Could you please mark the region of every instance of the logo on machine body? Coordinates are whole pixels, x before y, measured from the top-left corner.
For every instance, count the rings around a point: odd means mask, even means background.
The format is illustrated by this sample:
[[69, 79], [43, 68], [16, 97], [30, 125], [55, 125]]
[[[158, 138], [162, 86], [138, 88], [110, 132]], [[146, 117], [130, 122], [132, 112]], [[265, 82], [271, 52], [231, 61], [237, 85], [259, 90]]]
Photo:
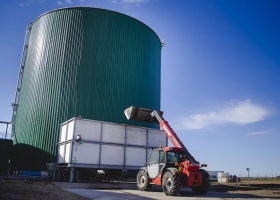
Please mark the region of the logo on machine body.
[[170, 136], [171, 138], [172, 134], [168, 128], [167, 129], [166, 125], [164, 125], [163, 128], [167, 133], [169, 138]]

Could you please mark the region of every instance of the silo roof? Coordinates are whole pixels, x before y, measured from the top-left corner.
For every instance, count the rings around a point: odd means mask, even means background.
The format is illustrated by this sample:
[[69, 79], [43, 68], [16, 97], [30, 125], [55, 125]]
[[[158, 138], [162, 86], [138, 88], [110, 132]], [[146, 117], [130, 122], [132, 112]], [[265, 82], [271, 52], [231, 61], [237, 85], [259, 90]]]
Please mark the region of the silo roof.
[[161, 41], [159, 37], [153, 29], [146, 24], [139, 20], [126, 14], [111, 10], [100, 8], [85, 6], [79, 6], [75, 7], [68, 7], [56, 9], [46, 12], [37, 17], [31, 24], [32, 24], [37, 20], [43, 16], [52, 12], [53, 12], [61, 10], [70, 9], [83, 8], [87, 8], [101, 10], [107, 11], [122, 15], [126, 16], [135, 20], [141, 23], [153, 32], [154, 32], [154, 33], [158, 38]]

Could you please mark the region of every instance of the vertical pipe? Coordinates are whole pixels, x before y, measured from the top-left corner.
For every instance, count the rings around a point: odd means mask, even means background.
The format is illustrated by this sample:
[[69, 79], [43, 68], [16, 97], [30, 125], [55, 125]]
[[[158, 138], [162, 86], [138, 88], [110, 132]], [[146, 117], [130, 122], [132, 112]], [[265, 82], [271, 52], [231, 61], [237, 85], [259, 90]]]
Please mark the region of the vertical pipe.
[[5, 139], [8, 139], [6, 138], [7, 136], [8, 124], [7, 122], [6, 128]]

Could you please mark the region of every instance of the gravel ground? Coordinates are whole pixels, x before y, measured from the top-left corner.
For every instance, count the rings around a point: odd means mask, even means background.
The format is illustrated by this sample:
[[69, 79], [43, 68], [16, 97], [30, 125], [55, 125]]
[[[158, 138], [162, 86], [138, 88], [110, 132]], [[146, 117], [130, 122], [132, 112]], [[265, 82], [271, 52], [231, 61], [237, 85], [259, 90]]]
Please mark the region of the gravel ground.
[[10, 199], [17, 200], [65, 200], [63, 199], [72, 200], [88, 200], [88, 198], [82, 197], [78, 195], [61, 189], [49, 182], [27, 181], [5, 180], [2, 182], [0, 182], [0, 199], [3, 200], [12, 200]]
[[211, 183], [211, 187], [209, 188], [213, 191], [226, 192], [228, 193], [241, 194], [251, 195], [262, 198], [271, 198], [280, 199], [280, 179], [272, 179], [268, 180], [250, 180], [250, 188], [247, 181], [243, 181], [238, 183]]
[[[83, 197], [61, 189], [50, 182], [28, 181], [4, 180], [2, 183], [0, 180], [0, 200], [8, 200], [12, 199], [19, 200], [58, 200], [56, 199], [65, 200], [63, 199], [72, 200], [87, 200], [88, 198]], [[251, 184], [248, 188], [247, 182], [235, 183], [211, 183], [210, 191], [211, 191], [250, 195], [261, 198], [271, 198], [280, 199], [280, 179], [278, 180], [251, 180]]]

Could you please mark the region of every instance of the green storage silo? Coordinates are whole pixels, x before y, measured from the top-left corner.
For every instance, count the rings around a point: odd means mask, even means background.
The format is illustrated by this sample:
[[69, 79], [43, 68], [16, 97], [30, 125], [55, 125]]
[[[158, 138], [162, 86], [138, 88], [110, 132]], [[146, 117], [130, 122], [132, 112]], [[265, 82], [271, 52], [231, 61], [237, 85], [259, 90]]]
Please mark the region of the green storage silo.
[[14, 120], [13, 138], [21, 168], [38, 169], [43, 168], [46, 162], [56, 162], [57, 146], [60, 124], [68, 119], [79, 116], [89, 119], [111, 122], [144, 126], [154, 128], [158, 128], [157, 124], [148, 124], [131, 121], [126, 121], [123, 110], [131, 105], [160, 110], [160, 83], [161, 61], [161, 41], [154, 31], [142, 22], [123, 14], [103, 9], [84, 7], [75, 7], [55, 10], [44, 14], [37, 18], [31, 25], [30, 37], [25, 61], [22, 81], [16, 114]]

